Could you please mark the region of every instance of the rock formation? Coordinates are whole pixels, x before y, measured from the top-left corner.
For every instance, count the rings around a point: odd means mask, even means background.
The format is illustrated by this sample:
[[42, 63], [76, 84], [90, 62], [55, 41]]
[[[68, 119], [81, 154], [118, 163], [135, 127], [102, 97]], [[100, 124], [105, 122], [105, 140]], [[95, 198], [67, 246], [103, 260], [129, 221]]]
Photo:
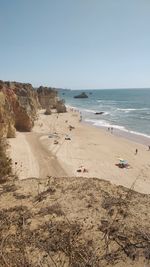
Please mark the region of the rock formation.
[[57, 92], [54, 88], [50, 88], [41, 86], [37, 89], [33, 88], [31, 84], [27, 83], [11, 82], [6, 82], [0, 81], [0, 137], [15, 137], [15, 133], [16, 129], [20, 131], [31, 131], [34, 124], [34, 121], [36, 117], [37, 109], [40, 108], [46, 109], [45, 114], [51, 114], [51, 110], [55, 108], [57, 112], [66, 112], [66, 108], [63, 101], [58, 99]]
[[101, 115], [105, 113], [101, 111], [102, 112], [95, 112], [95, 115]]
[[88, 98], [88, 94], [87, 96], [85, 92], [83, 92], [80, 94], [73, 97], [76, 98]]
[[15, 135], [15, 129], [19, 130], [20, 131], [29, 131], [32, 129], [36, 115], [37, 107], [38, 109], [39, 105], [37, 94], [33, 88], [31, 84], [27, 84], [14, 82], [6, 82], [0, 81], [0, 120], [1, 128], [0, 135], [6, 137], [14, 137]]
[[40, 86], [37, 90], [37, 91], [39, 102], [42, 108], [45, 109], [49, 108], [51, 109], [56, 108], [57, 98], [57, 91], [51, 88], [47, 87]]
[[47, 107], [44, 114], [47, 115], [51, 115], [51, 111], [50, 107]]
[[62, 113], [66, 112], [66, 107], [63, 100], [58, 100], [56, 105], [56, 109], [58, 113]]
[[13, 114], [12, 115], [11, 110], [9, 102], [6, 96], [3, 92], [0, 92], [0, 138], [3, 137], [15, 137], [15, 128], [14, 126], [15, 122]]
[[40, 86], [37, 90], [37, 91], [39, 102], [42, 108], [47, 110], [46, 111], [45, 114], [51, 114], [51, 110], [54, 109], [56, 109], [58, 113], [61, 113], [66, 112], [66, 108], [63, 100], [61, 100], [58, 98], [58, 94], [56, 90], [53, 88]]

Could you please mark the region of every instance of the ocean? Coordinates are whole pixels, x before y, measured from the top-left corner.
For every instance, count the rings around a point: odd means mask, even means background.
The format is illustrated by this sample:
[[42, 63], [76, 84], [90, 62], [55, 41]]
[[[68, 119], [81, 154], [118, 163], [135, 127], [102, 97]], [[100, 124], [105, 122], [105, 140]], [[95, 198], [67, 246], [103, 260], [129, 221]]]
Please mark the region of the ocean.
[[[145, 143], [144, 139], [150, 143], [150, 89], [106, 89], [104, 90], [63, 90], [59, 91], [59, 96], [65, 100], [66, 105], [72, 106], [77, 109], [82, 113], [83, 121], [84, 121], [98, 127], [113, 127], [116, 133], [123, 133], [131, 137], [138, 142], [138, 137]], [[77, 99], [73, 97], [79, 94], [84, 91], [89, 97], [85, 99]], [[95, 112], [105, 112], [100, 115], [96, 115]], [[142, 139], [139, 137], [144, 137]]]

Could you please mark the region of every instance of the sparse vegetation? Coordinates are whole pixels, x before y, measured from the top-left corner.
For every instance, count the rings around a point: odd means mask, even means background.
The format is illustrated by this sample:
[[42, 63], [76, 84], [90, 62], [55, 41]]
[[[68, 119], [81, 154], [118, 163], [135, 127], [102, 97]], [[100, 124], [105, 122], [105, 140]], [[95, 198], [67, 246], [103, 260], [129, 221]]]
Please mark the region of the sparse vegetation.
[[8, 176], [11, 174], [11, 160], [6, 154], [6, 145], [3, 139], [0, 139], [0, 183], [2, 183], [6, 181]]
[[[150, 232], [149, 228], [150, 216], [150, 196], [140, 194], [126, 188], [113, 186], [108, 182], [96, 179], [74, 178], [56, 178], [52, 177], [47, 179], [30, 179], [14, 182], [10, 181], [1, 185], [0, 200], [0, 266], [4, 267], [8, 266], [15, 267], [25, 266], [36, 267], [110, 267], [114, 266], [119, 267], [125, 266], [140, 267], [150, 263]], [[142, 221], [140, 219], [142, 213]], [[40, 183], [40, 188], [37, 187]]]

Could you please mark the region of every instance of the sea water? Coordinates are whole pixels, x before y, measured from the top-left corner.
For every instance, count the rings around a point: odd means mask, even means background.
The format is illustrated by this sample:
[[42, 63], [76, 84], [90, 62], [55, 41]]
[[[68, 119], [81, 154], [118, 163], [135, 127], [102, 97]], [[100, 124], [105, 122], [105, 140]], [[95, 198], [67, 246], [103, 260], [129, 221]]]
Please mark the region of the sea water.
[[[144, 136], [150, 139], [150, 89], [107, 89], [103, 90], [60, 90], [59, 93], [60, 97], [64, 99], [67, 106], [68, 105], [74, 107], [81, 111], [82, 115], [84, 121], [100, 127], [112, 127], [119, 130], [127, 133], [131, 133], [135, 135]], [[82, 99], [73, 97], [79, 94], [84, 91], [88, 96], [88, 98]], [[97, 112], [105, 112], [99, 115], [94, 114]]]

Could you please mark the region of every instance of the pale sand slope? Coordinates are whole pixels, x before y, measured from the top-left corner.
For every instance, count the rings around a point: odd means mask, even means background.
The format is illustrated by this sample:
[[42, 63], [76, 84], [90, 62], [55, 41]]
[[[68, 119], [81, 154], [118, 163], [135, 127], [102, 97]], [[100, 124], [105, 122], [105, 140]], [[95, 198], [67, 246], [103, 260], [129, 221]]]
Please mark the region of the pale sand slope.
[[[70, 112], [63, 114], [44, 115], [42, 110], [39, 113], [39, 118], [35, 123], [32, 133], [20, 133], [17, 137], [23, 135], [22, 139], [12, 139], [11, 142], [12, 147], [11, 154], [13, 160], [17, 158], [19, 161], [23, 162], [24, 166], [22, 173], [22, 177], [43, 177], [47, 175], [58, 176], [76, 176], [95, 177], [108, 180], [115, 184], [119, 184], [130, 188], [137, 178], [134, 189], [140, 192], [146, 193], [150, 193], [150, 151], [147, 151], [147, 147], [144, 146], [113, 135], [108, 132], [85, 124], [79, 123], [79, 114], [76, 112]], [[132, 167], [129, 169], [119, 169], [115, 164], [119, 162], [118, 158], [123, 158], [127, 160]], [[88, 173], [78, 173], [77, 170], [82, 164], [88, 171]], [[58, 132], [58, 138], [49, 138], [49, 133]], [[76, 128], [69, 132], [68, 126], [71, 125]], [[71, 138], [71, 140], [65, 140], [65, 134], [68, 134]], [[26, 142], [26, 146], [23, 147], [22, 143], [25, 138]], [[138, 154], [134, 155], [136, 147], [138, 150]], [[54, 140], [58, 140], [59, 144], [54, 144]], [[27, 166], [30, 166], [30, 171], [27, 172]], [[22, 160], [25, 156], [26, 162]], [[26, 161], [28, 157], [30, 164]], [[31, 162], [35, 162], [32, 165]]]
[[19, 176], [20, 179], [24, 179], [26, 175], [26, 177], [39, 177], [39, 166], [38, 162], [34, 156], [32, 152], [31, 148], [26, 138], [25, 134], [18, 132], [17, 133], [16, 138], [13, 138], [9, 139], [10, 149], [10, 157], [12, 158], [13, 166], [14, 173]]
[[29, 133], [21, 133], [17, 132], [17, 134], [16, 138], [9, 139], [10, 147], [10, 157], [12, 158], [13, 166], [13, 170], [16, 175], [22, 180], [23, 179], [34, 177], [37, 178], [51, 176], [57, 176], [61, 177], [63, 176], [67, 176], [66, 172], [64, 170], [60, 165], [58, 161], [55, 156], [53, 156], [47, 148], [43, 146], [43, 145], [40, 141], [40, 135], [37, 134], [33, 132]]

